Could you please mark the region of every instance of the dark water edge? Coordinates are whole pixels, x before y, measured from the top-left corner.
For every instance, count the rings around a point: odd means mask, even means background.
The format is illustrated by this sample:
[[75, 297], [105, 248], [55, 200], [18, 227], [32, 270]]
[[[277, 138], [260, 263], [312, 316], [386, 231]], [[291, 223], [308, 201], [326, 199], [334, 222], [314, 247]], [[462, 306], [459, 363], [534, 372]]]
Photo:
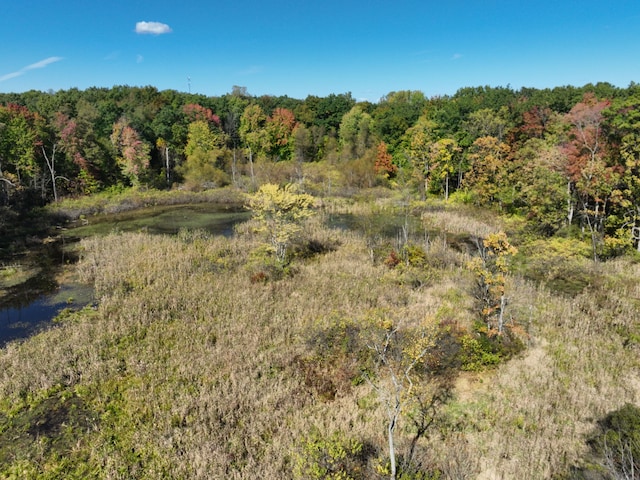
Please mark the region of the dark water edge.
[[[174, 235], [183, 230], [203, 230], [214, 235], [232, 236], [236, 225], [249, 219], [251, 214], [236, 206], [209, 204], [190, 204], [149, 207], [115, 214], [107, 214], [89, 218], [54, 230], [50, 242], [36, 242], [25, 248], [21, 254], [0, 260], [0, 268], [12, 262], [32, 272], [25, 280], [10, 286], [3, 285], [0, 277], [0, 348], [11, 341], [26, 338], [51, 325], [52, 320], [64, 309], [78, 309], [95, 302], [91, 286], [81, 284], [73, 278], [73, 266], [77, 261], [77, 244], [83, 238], [105, 235], [115, 232], [143, 232], [151, 234]], [[358, 232], [368, 238], [389, 241], [393, 241], [404, 235], [411, 237], [422, 237], [426, 234], [418, 218], [406, 215], [390, 214], [378, 214], [367, 216], [358, 216], [350, 214], [325, 215], [325, 222], [329, 227]]]
[[203, 230], [216, 235], [233, 236], [235, 224], [247, 220], [251, 214], [237, 206], [206, 204], [191, 204], [187, 205], [154, 206], [126, 212], [92, 217], [85, 221], [76, 222], [74, 227], [64, 233], [69, 238], [79, 238], [97, 235], [104, 235], [113, 232], [134, 232], [141, 231], [152, 234], [165, 234], [172, 235], [176, 234], [181, 230]]
[[77, 261], [77, 246], [80, 239], [115, 232], [131, 232], [142, 231], [147, 233], [173, 235], [182, 230], [204, 230], [215, 235], [233, 236], [235, 224], [248, 220], [250, 213], [226, 205], [196, 204], [152, 207], [111, 215], [103, 215], [52, 230], [46, 240], [33, 236], [20, 239], [24, 246], [19, 253], [12, 252], [0, 259], [0, 269], [18, 269], [17, 276], [24, 272], [24, 276], [11, 284], [10, 279], [0, 277], [0, 347], [12, 341], [26, 338], [51, 325], [53, 319], [64, 309], [79, 309], [94, 302], [92, 287], [78, 282], [72, 276], [73, 266]]
[[91, 286], [75, 283], [67, 283], [56, 288], [55, 292], [42, 295], [24, 306], [11, 307], [0, 310], [0, 347], [12, 341], [26, 338], [49, 326], [51, 322], [62, 310], [67, 309], [77, 310], [93, 302], [93, 290]]

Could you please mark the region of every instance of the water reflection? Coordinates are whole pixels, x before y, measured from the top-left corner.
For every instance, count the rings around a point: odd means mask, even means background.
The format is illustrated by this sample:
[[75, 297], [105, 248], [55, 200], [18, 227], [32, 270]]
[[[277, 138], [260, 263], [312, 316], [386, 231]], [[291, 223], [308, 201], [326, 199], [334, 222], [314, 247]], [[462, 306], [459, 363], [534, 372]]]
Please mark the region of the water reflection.
[[236, 210], [214, 205], [203, 204], [199, 205], [190, 205], [151, 207], [135, 211], [109, 215], [98, 218], [91, 219], [89, 224], [75, 228], [69, 231], [69, 236], [82, 237], [107, 234], [116, 231], [128, 232], [142, 231], [153, 234], [177, 234], [181, 229], [194, 230], [203, 230], [213, 234], [229, 236], [233, 235], [235, 225], [250, 218], [250, 212]]
[[25, 338], [35, 333], [54, 318], [65, 308], [77, 309], [89, 304], [93, 301], [93, 291], [91, 287], [86, 285], [72, 283], [64, 285], [57, 289], [55, 293], [47, 295], [42, 295], [24, 306], [16, 306], [0, 310], [0, 345], [4, 345], [13, 340]]
[[216, 205], [203, 204], [155, 207], [91, 219], [89, 224], [64, 230], [58, 242], [43, 245], [19, 260], [25, 270], [36, 272], [26, 280], [14, 285], [0, 285], [0, 347], [10, 341], [28, 337], [49, 324], [63, 308], [80, 308], [94, 301], [92, 287], [66, 280], [62, 281], [57, 280], [64, 267], [75, 262], [74, 248], [80, 238], [106, 234], [116, 231], [143, 231], [153, 234], [175, 234], [184, 229], [193, 230], [200, 229], [216, 235], [232, 236], [235, 224], [248, 220], [250, 213]]

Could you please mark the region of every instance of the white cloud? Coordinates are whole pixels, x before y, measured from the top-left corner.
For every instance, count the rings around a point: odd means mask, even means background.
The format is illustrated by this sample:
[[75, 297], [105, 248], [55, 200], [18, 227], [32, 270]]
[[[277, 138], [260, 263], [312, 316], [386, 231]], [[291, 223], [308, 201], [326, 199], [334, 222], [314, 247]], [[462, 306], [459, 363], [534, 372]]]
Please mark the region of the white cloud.
[[0, 77], [0, 82], [4, 81], [21, 76], [22, 75], [25, 73], [22, 69], [21, 71], [14, 72], [7, 74], [4, 75]]
[[463, 57], [463, 55], [459, 53], [455, 53], [452, 57], [452, 60], [457, 60]]
[[148, 22], [142, 21], [136, 23], [135, 32], [139, 34], [149, 34], [158, 35], [170, 33], [172, 32], [172, 29], [166, 24], [158, 22]]
[[51, 64], [59, 61], [63, 59], [60, 57], [50, 57], [48, 58], [40, 61], [23, 68], [24, 71], [29, 70], [43, 68]]
[[15, 78], [23, 75], [30, 70], [38, 69], [43, 68], [53, 63], [63, 60], [63, 57], [50, 57], [35, 63], [28, 65], [17, 71], [7, 74], [0, 76], [0, 82]]
[[120, 52], [118, 51], [113, 51], [103, 58], [107, 61], [112, 61], [118, 59], [120, 55]]

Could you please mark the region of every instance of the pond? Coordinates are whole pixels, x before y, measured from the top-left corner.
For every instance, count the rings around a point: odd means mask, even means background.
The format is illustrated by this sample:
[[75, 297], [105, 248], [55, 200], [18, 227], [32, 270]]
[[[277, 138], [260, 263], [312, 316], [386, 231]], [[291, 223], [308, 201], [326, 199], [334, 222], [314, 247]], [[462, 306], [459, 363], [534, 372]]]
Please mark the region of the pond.
[[0, 347], [11, 341], [25, 338], [50, 325], [52, 320], [65, 308], [78, 309], [95, 302], [91, 287], [82, 284], [73, 276], [71, 267], [76, 261], [75, 246], [80, 239], [96, 235], [103, 235], [116, 231], [142, 231], [154, 234], [175, 234], [183, 229], [204, 230], [216, 235], [232, 236], [237, 223], [246, 221], [251, 213], [230, 207], [208, 204], [152, 207], [125, 213], [93, 217], [70, 228], [62, 229], [57, 241], [33, 246], [25, 253], [0, 265]]
[[[215, 235], [233, 236], [235, 225], [250, 219], [250, 213], [239, 208], [209, 204], [191, 204], [187, 205], [159, 206], [115, 214], [92, 217], [68, 228], [61, 229], [57, 241], [35, 246], [13, 263], [0, 265], [0, 347], [13, 340], [25, 338], [50, 325], [52, 320], [64, 308], [79, 309], [94, 302], [92, 288], [80, 283], [73, 275], [73, 264], [77, 261], [76, 246], [80, 239], [98, 235], [105, 235], [114, 231], [127, 232], [143, 231], [152, 234], [174, 235], [183, 229], [194, 230], [204, 230]], [[325, 220], [329, 227], [358, 232], [374, 242], [399, 240], [401, 236], [418, 237], [427, 235], [418, 218], [395, 214], [380, 214], [360, 216], [350, 214], [326, 215]]]
[[236, 208], [207, 204], [192, 204], [190, 205], [156, 206], [123, 213], [114, 214], [93, 218], [85, 225], [77, 226], [66, 233], [67, 238], [79, 238], [97, 235], [102, 235], [117, 231], [129, 232], [134, 231], [142, 231], [153, 234], [177, 234], [181, 229], [196, 230], [204, 230], [212, 234], [228, 236], [233, 235], [235, 225], [250, 218], [250, 212], [240, 211]]

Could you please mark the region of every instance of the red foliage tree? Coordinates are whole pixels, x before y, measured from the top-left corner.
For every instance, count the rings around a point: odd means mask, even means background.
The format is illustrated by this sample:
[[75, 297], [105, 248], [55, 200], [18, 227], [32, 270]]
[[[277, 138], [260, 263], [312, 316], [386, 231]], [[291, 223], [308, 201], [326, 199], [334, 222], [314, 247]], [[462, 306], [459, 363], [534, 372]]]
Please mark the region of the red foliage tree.
[[542, 138], [553, 115], [553, 113], [550, 108], [546, 107], [534, 106], [533, 108], [523, 113], [523, 123], [519, 130], [522, 135], [526, 138]]
[[387, 144], [385, 142], [381, 142], [377, 145], [376, 160], [374, 166], [374, 170], [376, 174], [384, 176], [388, 178], [395, 176], [397, 171], [397, 167], [392, 161], [392, 157], [388, 150]]
[[130, 179], [133, 185], [138, 185], [142, 174], [148, 169], [150, 160], [150, 146], [141, 139], [137, 131], [131, 127], [125, 119], [121, 119], [114, 124], [111, 139], [112, 143], [116, 149], [118, 155], [117, 159], [124, 175]]
[[198, 104], [188, 104], [183, 107], [183, 112], [186, 116], [190, 124], [191, 123], [197, 121], [204, 121], [217, 126], [220, 127], [221, 124], [219, 116], [215, 115], [210, 109], [202, 106]]
[[577, 103], [565, 117], [571, 128], [568, 141], [561, 147], [566, 159], [565, 170], [577, 199], [582, 221], [588, 226], [592, 239], [594, 258], [597, 258], [597, 245], [600, 239], [607, 214], [609, 200], [619, 177], [615, 169], [607, 164], [606, 140], [602, 130], [603, 120], [603, 110], [609, 106], [610, 101], [600, 101], [591, 93], [586, 93], [581, 102]]
[[294, 113], [290, 110], [285, 108], [275, 108], [271, 116], [266, 119], [265, 127], [268, 134], [270, 145], [269, 149], [271, 154], [279, 158], [288, 158], [290, 154], [289, 144], [293, 131], [297, 125]]

